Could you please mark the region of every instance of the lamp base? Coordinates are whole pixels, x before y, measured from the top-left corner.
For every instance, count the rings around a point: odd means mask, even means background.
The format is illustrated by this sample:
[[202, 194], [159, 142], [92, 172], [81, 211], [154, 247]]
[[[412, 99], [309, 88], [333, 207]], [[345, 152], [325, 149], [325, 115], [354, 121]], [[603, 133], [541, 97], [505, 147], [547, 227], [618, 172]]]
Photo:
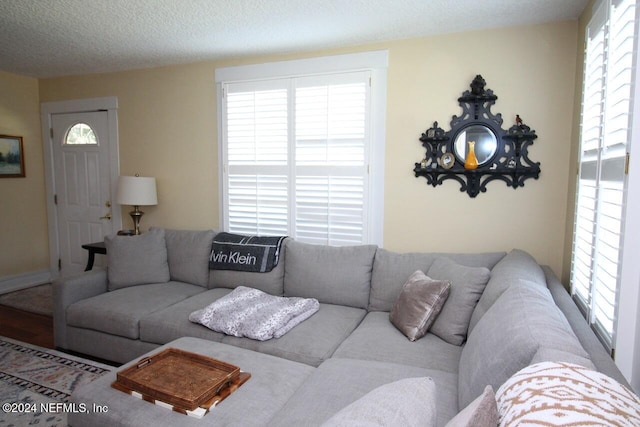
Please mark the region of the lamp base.
[[139, 206], [135, 205], [137, 206], [134, 206], [134, 210], [129, 213], [133, 221], [134, 225], [134, 234], [137, 235], [141, 235], [139, 226], [141, 217], [143, 216], [144, 212], [140, 211]]

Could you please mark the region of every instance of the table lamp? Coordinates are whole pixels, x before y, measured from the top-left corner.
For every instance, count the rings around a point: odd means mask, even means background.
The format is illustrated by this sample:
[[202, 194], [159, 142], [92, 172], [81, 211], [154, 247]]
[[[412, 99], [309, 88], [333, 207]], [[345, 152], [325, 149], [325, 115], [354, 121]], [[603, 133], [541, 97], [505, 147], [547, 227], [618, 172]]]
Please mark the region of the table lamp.
[[144, 206], [157, 205], [156, 181], [154, 177], [142, 177], [136, 174], [136, 176], [120, 176], [118, 180], [117, 189], [117, 195], [116, 202], [121, 205], [130, 205], [134, 207], [134, 210], [130, 212], [134, 225], [134, 232], [136, 236], [140, 234], [139, 224], [141, 218], [144, 213], [140, 211], [139, 206]]

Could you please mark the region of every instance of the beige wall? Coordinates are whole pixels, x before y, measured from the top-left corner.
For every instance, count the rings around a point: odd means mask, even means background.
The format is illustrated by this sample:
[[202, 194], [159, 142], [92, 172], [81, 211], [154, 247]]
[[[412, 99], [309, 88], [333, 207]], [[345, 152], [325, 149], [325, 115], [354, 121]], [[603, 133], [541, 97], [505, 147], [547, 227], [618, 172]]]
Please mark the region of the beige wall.
[[0, 246], [2, 255], [0, 257], [0, 278], [49, 268], [48, 241], [42, 142], [40, 125], [38, 80], [0, 71], [0, 134], [23, 137], [26, 177], [22, 178], [0, 178]]
[[[393, 250], [418, 250], [469, 251], [524, 249], [533, 254], [540, 263], [548, 264], [559, 274], [562, 266], [566, 209], [569, 153], [570, 147], [576, 55], [576, 23], [565, 23], [451, 35], [390, 45], [390, 53], [386, 183], [385, 246]], [[524, 188], [514, 190], [499, 182], [490, 183], [487, 191], [473, 199], [459, 192], [459, 184], [450, 181], [435, 189], [427, 186], [424, 179], [414, 179], [411, 170], [414, 162], [422, 157], [423, 152], [417, 138], [435, 119], [447, 130], [452, 115], [461, 113], [457, 99], [476, 73], [482, 74], [489, 88], [499, 97], [492, 111], [502, 113], [505, 128], [512, 126], [516, 113], [537, 132], [538, 138], [529, 151], [531, 160], [541, 162], [540, 180], [527, 180]]]
[[[216, 108], [214, 73], [216, 67], [376, 49], [389, 49], [385, 189], [385, 248], [398, 251], [485, 251], [523, 248], [559, 273], [563, 267], [575, 82], [577, 22], [564, 22], [536, 26], [473, 32], [399, 41], [337, 51], [197, 64], [107, 74], [40, 80], [40, 102], [106, 96], [118, 96], [121, 173], [157, 176], [159, 192], [159, 206], [145, 208], [144, 229], [150, 225], [180, 228], [217, 227], [219, 223]], [[490, 184], [487, 192], [471, 200], [453, 181], [434, 189], [412, 175], [413, 164], [424, 156], [418, 137], [436, 120], [447, 130], [452, 115], [461, 113], [457, 100], [476, 74], [481, 74], [499, 97], [493, 111], [502, 113], [508, 129], [517, 113], [540, 135], [530, 150], [532, 160], [542, 162], [540, 180], [529, 180], [524, 188], [513, 190], [498, 182]]]

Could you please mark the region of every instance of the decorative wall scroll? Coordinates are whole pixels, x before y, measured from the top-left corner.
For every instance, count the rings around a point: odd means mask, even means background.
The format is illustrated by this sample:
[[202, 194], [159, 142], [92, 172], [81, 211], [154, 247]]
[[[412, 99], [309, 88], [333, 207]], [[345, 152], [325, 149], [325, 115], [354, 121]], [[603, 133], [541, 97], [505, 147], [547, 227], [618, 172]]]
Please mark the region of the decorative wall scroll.
[[488, 182], [500, 180], [515, 189], [524, 186], [525, 181], [530, 178], [538, 179], [540, 172], [540, 163], [529, 160], [528, 150], [538, 136], [524, 123], [518, 114], [515, 118], [515, 124], [506, 131], [502, 129], [503, 120], [501, 114], [493, 114], [490, 109], [497, 99], [492, 90], [484, 88], [486, 84], [481, 75], [477, 75], [470, 85], [471, 90], [466, 90], [458, 100], [463, 112], [461, 116], [454, 115], [450, 123], [451, 130], [445, 132], [436, 122], [419, 138], [426, 150], [424, 159], [419, 163], [415, 163], [414, 172], [416, 177], [422, 176], [427, 179], [427, 183], [435, 187], [448, 179], [456, 180], [461, 186], [460, 191], [465, 192], [471, 197], [476, 197], [479, 192], [486, 192]]

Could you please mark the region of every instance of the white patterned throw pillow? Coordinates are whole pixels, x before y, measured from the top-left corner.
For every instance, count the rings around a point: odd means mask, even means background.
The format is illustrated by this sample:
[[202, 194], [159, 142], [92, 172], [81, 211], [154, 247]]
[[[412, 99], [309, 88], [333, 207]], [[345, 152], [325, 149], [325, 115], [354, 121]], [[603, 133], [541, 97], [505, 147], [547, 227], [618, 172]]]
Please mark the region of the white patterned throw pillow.
[[633, 392], [605, 374], [575, 364], [560, 362], [543, 362], [526, 367], [515, 374], [498, 389], [496, 396], [501, 426], [564, 426], [568, 425], [601, 426], [640, 426], [640, 400]]

